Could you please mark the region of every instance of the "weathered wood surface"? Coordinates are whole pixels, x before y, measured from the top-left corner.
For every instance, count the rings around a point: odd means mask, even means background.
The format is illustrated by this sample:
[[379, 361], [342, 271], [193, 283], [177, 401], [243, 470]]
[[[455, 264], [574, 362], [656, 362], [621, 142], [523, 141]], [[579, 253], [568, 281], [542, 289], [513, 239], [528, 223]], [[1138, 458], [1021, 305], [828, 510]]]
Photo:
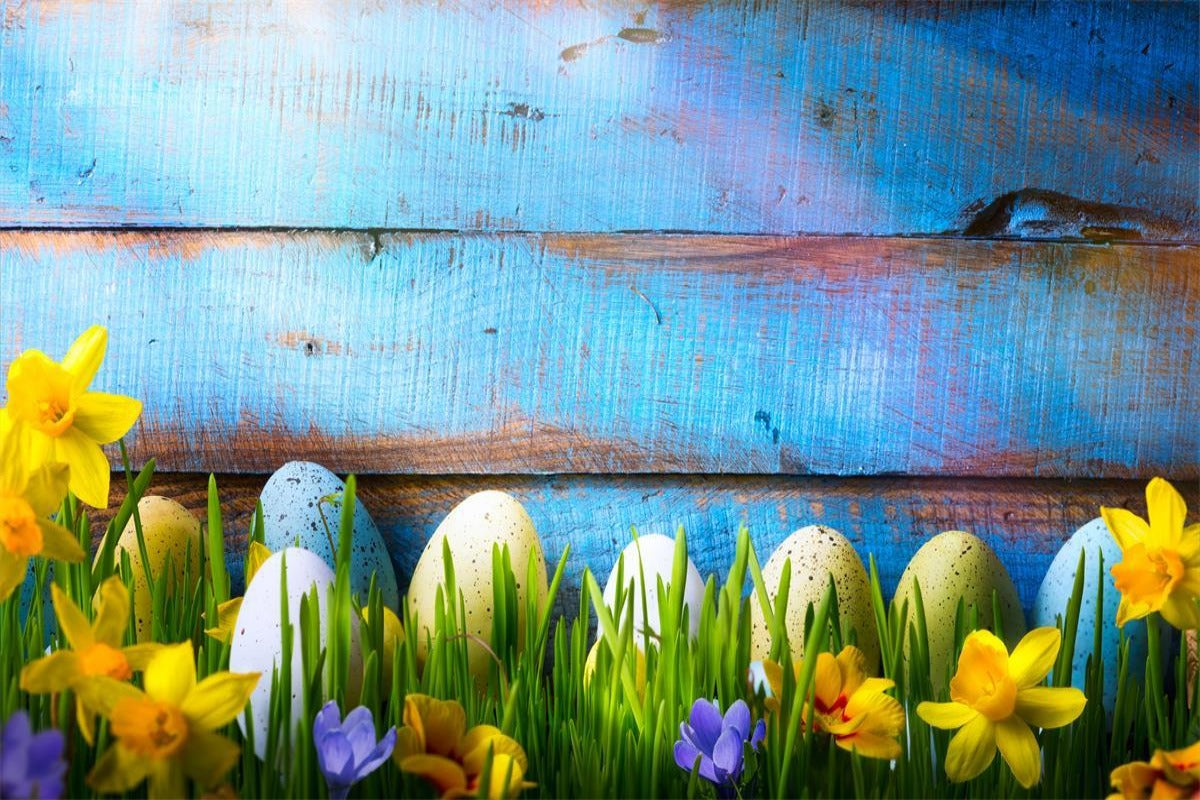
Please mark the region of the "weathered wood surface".
[[177, 232], [127, 233], [3, 232], [0, 240], [0, 363], [35, 345], [60, 358], [74, 335], [96, 321], [109, 325], [111, 356], [97, 385], [140, 397], [147, 408], [131, 442], [138, 462], [153, 455], [165, 471], [268, 472], [290, 459], [312, 459], [340, 471], [392, 473], [587, 472], [1012, 475], [1101, 478], [1199, 474], [1200, 249], [1194, 246], [1096, 245], [903, 238], [511, 235], [409, 235]]
[[1020, 194], [1012, 213], [991, 214], [974, 225], [992, 233], [1068, 235], [1090, 227], [1127, 228], [1124, 234], [1161, 239], [1198, 236], [1197, 3], [765, 3], [743, 0], [719, 3], [539, 2], [203, 2], [192, 0], [77, 2], [0, 1], [0, 224], [18, 226], [106, 225], [371, 227], [551, 231], [682, 230], [722, 232], [928, 233], [964, 229], [978, 210], [1014, 191], [1043, 188], [1101, 205], [1046, 208], [1043, 194]]
[[[361, 476], [359, 494], [387, 541], [401, 587], [406, 587], [425, 542], [452, 507], [471, 493], [491, 488], [510, 492], [529, 509], [550, 560], [557, 561], [569, 542], [571, 550], [566, 581], [568, 595], [576, 598], [583, 567], [590, 567], [603, 581], [635, 525], [640, 533], [673, 533], [682, 524], [689, 536], [691, 556], [703, 574], [724, 575], [730, 563], [739, 525], [747, 525], [762, 562], [796, 528], [817, 523], [837, 528], [853, 542], [862, 558], [874, 553], [886, 593], [892, 592], [907, 561], [926, 539], [944, 530], [965, 529], [978, 534], [994, 548], [1017, 584], [1024, 605], [1029, 609], [1045, 572], [1062, 542], [1084, 523], [1098, 516], [1100, 505], [1123, 506], [1145, 515], [1144, 481], [1100, 481], [874, 478], [833, 479], [754, 476], [449, 476], [445, 477]], [[239, 581], [246, 531], [265, 476], [218, 476], [231, 565]], [[150, 491], [172, 497], [205, 520], [207, 476], [191, 474], [157, 475]], [[1194, 518], [1200, 496], [1196, 481], [1178, 482]], [[123, 481], [114, 480], [114, 500], [122, 497]]]

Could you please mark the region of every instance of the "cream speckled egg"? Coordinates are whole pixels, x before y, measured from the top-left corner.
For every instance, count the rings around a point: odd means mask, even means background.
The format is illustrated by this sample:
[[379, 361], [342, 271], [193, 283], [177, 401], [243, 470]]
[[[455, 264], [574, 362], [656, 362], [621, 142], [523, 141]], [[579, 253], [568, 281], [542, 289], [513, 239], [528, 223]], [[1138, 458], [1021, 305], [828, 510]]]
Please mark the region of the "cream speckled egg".
[[[176, 501], [160, 496], [145, 496], [138, 502], [138, 515], [140, 519], [150, 568], [156, 581], [170, 558], [173, 577], [168, 580], [168, 592], [188, 591], [181, 586], [185, 565], [190, 556], [192, 577], [199, 578], [202, 545], [200, 523], [194, 515]], [[141, 642], [149, 641], [152, 634], [152, 613], [153, 605], [152, 588], [146, 579], [134, 521], [132, 515], [117, 541], [114, 562], [119, 565], [122, 551], [128, 554], [133, 576], [133, 601], [137, 640]]]
[[[794, 659], [803, 658], [805, 616], [810, 605], [815, 609], [822, 601], [832, 574], [837, 594], [841, 628], [845, 637], [854, 631], [858, 647], [863, 651], [871, 668], [875, 669], [879, 659], [878, 633], [870, 598], [870, 586], [867, 572], [852, 544], [836, 530], [822, 525], [810, 525], [795, 531], [776, 548], [762, 569], [764, 582], [773, 605], [781, 583], [785, 564], [790, 560], [791, 570], [785, 625]], [[769, 629], [757, 598], [751, 598], [751, 660], [761, 660], [769, 656], [771, 642]]]
[[[654, 635], [660, 632], [658, 581], [662, 581], [664, 588], [669, 590], [673, 570], [675, 539], [659, 534], [641, 535], [624, 548], [607, 579], [603, 594], [604, 603], [615, 617], [618, 582], [618, 569], [623, 566], [623, 574], [627, 590], [625, 605], [632, 603], [635, 643], [641, 646], [644, 631], [647, 627]], [[697, 568], [689, 557], [684, 592], [684, 605], [688, 610], [689, 633], [693, 638], [698, 635], [701, 609], [705, 591], [705, 584]], [[643, 576], [645, 581], [645, 614], [641, 590]], [[624, 616], [617, 623], [622, 624]]]
[[[335, 575], [321, 557], [301, 548], [289, 548], [272, 555], [262, 564], [246, 592], [233, 635], [229, 667], [231, 672], [259, 672], [263, 675], [250, 698], [251, 711], [254, 727], [254, 747], [259, 759], [264, 758], [267, 742], [272, 671], [282, 662], [281, 580], [286, 562], [288, 621], [293, 627], [295, 637], [291, 661], [291, 718], [293, 727], [303, 713], [303, 669], [300, 620], [300, 602], [305, 593], [316, 589], [320, 613], [320, 639], [324, 647], [327, 629], [326, 593], [335, 581]], [[352, 613], [348, 698], [357, 697], [361, 691], [362, 661], [357, 617]], [[246, 728], [245, 715], [239, 715], [236, 720], [244, 735]]]
[[[975, 535], [961, 531], [949, 531], [937, 535], [923, 545], [912, 558], [900, 578], [893, 602], [897, 607], [907, 600], [910, 620], [913, 612], [913, 584], [915, 579], [920, 586], [929, 640], [931, 679], [935, 692], [942, 692], [954, 668], [953, 660], [956, 610], [961, 597], [967, 605], [974, 604], [978, 607], [981, 626], [991, 629], [993, 591], [998, 597], [1005, 642], [1011, 649], [1026, 632], [1026, 623], [1017, 591], [1006, 569], [989, 546]], [[907, 662], [909, 639], [905, 636], [905, 658]]]
[[[491, 644], [493, 620], [493, 587], [492, 556], [493, 546], [508, 546], [517, 589], [519, 645], [524, 643], [526, 593], [532, 588], [525, 585], [528, 559], [532, 556], [535, 564], [535, 593], [538, 609], [544, 607], [549, 588], [543, 551], [531, 518], [520, 503], [504, 492], [489, 490], [471, 495], [456, 506], [438, 527], [421, 554], [411, 580], [407, 602], [421, 629], [418, 656], [424, 659], [427, 636], [434, 621], [438, 590], [444, 583], [443, 542], [448, 543], [453, 562], [456, 584], [463, 598], [466, 631]], [[468, 650], [471, 672], [481, 684], [486, 680], [491, 658], [485, 649], [469, 640]]]

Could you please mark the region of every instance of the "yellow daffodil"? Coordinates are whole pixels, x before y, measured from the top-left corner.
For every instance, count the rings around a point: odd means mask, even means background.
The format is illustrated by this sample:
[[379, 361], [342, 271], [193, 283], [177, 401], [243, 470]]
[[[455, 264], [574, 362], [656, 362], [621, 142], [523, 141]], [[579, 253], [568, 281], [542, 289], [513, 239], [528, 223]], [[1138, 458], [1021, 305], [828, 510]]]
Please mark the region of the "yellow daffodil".
[[[905, 715], [903, 707], [897, 699], [884, 693], [894, 686], [894, 682], [885, 678], [867, 677], [865, 653], [855, 647], [847, 646], [836, 656], [826, 652], [818, 654], [813, 681], [813, 708], [804, 707], [803, 719], [808, 720], [811, 711], [814, 732], [823, 732], [832, 736], [838, 747], [868, 757], [886, 759], [898, 758], [902, 751], [897, 737], [904, 731]], [[762, 666], [771, 691], [765, 702], [768, 710], [778, 712], [782, 689], [782, 667], [774, 661], [763, 661]], [[796, 662], [794, 674], [799, 675], [803, 662]]]
[[61, 363], [54, 362], [43, 352], [35, 350], [24, 351], [10, 366], [6, 384], [8, 403], [5, 412], [14, 428], [29, 439], [33, 448], [34, 463], [61, 462], [70, 465], [70, 488], [81, 501], [98, 508], [107, 507], [111, 468], [99, 445], [114, 442], [128, 432], [141, 413], [141, 403], [131, 398], [105, 393], [87, 391], [104, 358], [108, 333], [102, 326], [93, 326], [83, 333], [72, 345]]
[[67, 494], [68, 468], [64, 463], [44, 464], [29, 472], [29, 455], [22, 438], [8, 426], [0, 426], [0, 546], [0, 601], [6, 600], [24, 580], [30, 557], [39, 555], [69, 562], [81, 562], [85, 555], [79, 543], [69, 531], [48, 519]]
[[[236, 597], [217, 605], [218, 619], [216, 625], [205, 630], [206, 635], [223, 643], [231, 643], [243, 597]], [[247, 588], [262, 564], [270, 557], [271, 553], [269, 549], [259, 542], [251, 542], [247, 555], [245, 571], [245, 584]]]
[[992, 764], [997, 748], [1021, 785], [1028, 789], [1040, 781], [1041, 763], [1039, 746], [1031, 726], [1050, 729], [1068, 725], [1081, 715], [1087, 699], [1078, 689], [1039, 686], [1055, 663], [1062, 639], [1057, 628], [1041, 627], [1027, 633], [1010, 655], [1002, 641], [986, 629], [969, 634], [963, 645], [956, 673], [949, 686], [952, 703], [921, 702], [916, 712], [930, 726], [946, 729], [960, 729], [950, 742], [945, 761], [946, 774], [954, 782], [971, 780]]
[[89, 786], [102, 793], [124, 793], [149, 780], [148, 793], [151, 798], [186, 796], [185, 778], [190, 778], [204, 788], [215, 786], [235, 766], [241, 754], [239, 745], [215, 732], [241, 714], [260, 677], [259, 673], [214, 673], [197, 683], [193, 650], [190, 641], [162, 648], [151, 660], [144, 674], [145, 691], [109, 678], [102, 678], [101, 711], [108, 719], [115, 744], [100, 758], [88, 778]]
[[1175, 751], [1155, 751], [1150, 762], [1133, 762], [1117, 768], [1111, 772], [1111, 784], [1116, 791], [1109, 796], [1109, 800], [1150, 800], [1169, 800], [1175, 798], [1192, 798], [1200, 794], [1200, 741], [1186, 748]]
[[1185, 526], [1186, 506], [1182, 497], [1168, 481], [1156, 477], [1145, 487], [1149, 522], [1124, 509], [1103, 507], [1100, 512], [1122, 552], [1122, 560], [1111, 568], [1116, 587], [1122, 596], [1117, 615], [1118, 627], [1132, 619], [1139, 619], [1158, 611], [1166, 621], [1181, 630], [1200, 629], [1200, 609], [1196, 601], [1200, 594], [1200, 522]]
[[[479, 725], [467, 730], [465, 711], [458, 702], [438, 700], [424, 695], [410, 694], [405, 699], [404, 726], [398, 730], [393, 759], [401, 770], [421, 777], [434, 784], [445, 798], [485, 796], [493, 800], [516, 797], [523, 790], [536, 785], [523, 780], [529, 765], [522, 746], [492, 725]], [[480, 786], [489, 752], [492, 756], [488, 786]]]
[[60, 630], [67, 640], [69, 648], [56, 651], [25, 666], [21, 673], [20, 688], [29, 693], [56, 693], [72, 690], [76, 698], [76, 713], [81, 732], [89, 743], [93, 742], [95, 711], [98, 701], [96, 693], [104, 688], [95, 679], [102, 676], [127, 682], [135, 671], [142, 671], [161, 646], [154, 643], [121, 648], [121, 644], [129, 622], [130, 600], [128, 591], [118, 576], [112, 576], [101, 585], [94, 599], [95, 617], [91, 624], [77, 606], [55, 585], [51, 586], [52, 600]]

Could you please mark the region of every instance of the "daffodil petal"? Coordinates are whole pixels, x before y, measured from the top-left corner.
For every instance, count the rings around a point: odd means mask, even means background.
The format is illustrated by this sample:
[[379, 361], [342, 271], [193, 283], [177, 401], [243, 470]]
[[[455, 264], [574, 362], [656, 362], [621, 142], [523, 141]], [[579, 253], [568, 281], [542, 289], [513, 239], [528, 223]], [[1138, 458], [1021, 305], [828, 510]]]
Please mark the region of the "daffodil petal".
[[258, 570], [267, 559], [272, 555], [270, 550], [260, 542], [255, 541], [250, 544], [248, 549], [245, 567], [245, 585], [249, 586]]
[[1116, 621], [1116, 626], [1121, 627], [1129, 621], [1145, 618], [1150, 612], [1150, 609], [1148, 605], [1134, 602], [1123, 596], [1118, 606]]
[[95, 723], [97, 713], [89, 707], [77, 693], [75, 703], [75, 707], [76, 721], [81, 734], [86, 742], [90, 745], [94, 745]]
[[111, 715], [114, 708], [123, 700], [140, 700], [145, 698], [145, 693], [130, 683], [116, 680], [106, 676], [96, 676], [77, 681], [73, 688], [78, 698], [82, 700], [86, 706], [107, 717]]
[[102, 583], [94, 600], [96, 613], [92, 625], [94, 639], [113, 647], [120, 647], [125, 632], [129, 625], [130, 607], [130, 598], [128, 590], [119, 576], [113, 575]]
[[90, 787], [103, 794], [116, 794], [123, 793], [139, 785], [148, 775], [153, 762], [139, 756], [126, 748], [118, 742], [109, 748], [97, 762], [87, 780]]
[[102, 509], [107, 507], [110, 483], [110, 466], [99, 445], [74, 427], [55, 440], [55, 456], [70, 465], [70, 488], [81, 501], [93, 507]]
[[82, 333], [73, 343], [61, 362], [62, 367], [71, 373], [75, 387], [81, 392], [89, 386], [102, 363], [105, 356], [108, 336], [107, 331], [103, 326], [93, 325]]
[[142, 412], [142, 404], [138, 400], [120, 395], [96, 392], [88, 392], [79, 397], [74, 423], [74, 427], [99, 444], [105, 444], [116, 441], [129, 432]]
[[856, 752], [861, 756], [872, 758], [891, 760], [898, 758], [902, 755], [902, 748], [897, 739], [879, 734], [859, 731], [847, 737], [838, 737], [835, 741], [838, 746], [848, 751]]
[[69, 468], [67, 464], [56, 462], [42, 465], [30, 473], [22, 494], [35, 513], [40, 517], [48, 516], [56, 511], [66, 496], [69, 482]]
[[1058, 728], [1071, 723], [1080, 716], [1086, 704], [1086, 698], [1080, 690], [1073, 688], [1034, 687], [1018, 690], [1016, 702], [1016, 714], [1031, 725], [1046, 729]]
[[1056, 627], [1040, 627], [1028, 632], [1019, 642], [1009, 658], [1009, 667], [1010, 673], [1019, 688], [1034, 686], [1042, 681], [1053, 667], [1061, 645], [1061, 633]]
[[185, 698], [180, 707], [193, 729], [197, 727], [207, 730], [213, 730], [227, 724], [242, 713], [260, 678], [260, 673], [237, 673], [221, 672], [207, 677], [198, 683]]
[[151, 767], [149, 771], [147, 793], [149, 800], [171, 800], [186, 797], [186, 782], [182, 765], [178, 759], [162, 759], [160, 760], [151, 760]]
[[243, 600], [243, 597], [235, 597], [218, 605], [217, 614], [218, 618], [215, 626], [205, 629], [205, 634], [223, 643], [231, 643]]
[[1177, 592], [1169, 596], [1159, 610], [1164, 620], [1179, 630], [1192, 630], [1200, 627], [1200, 607], [1197, 606], [1195, 597], [1186, 594]]
[[1146, 496], [1151, 540], [1147, 546], [1160, 547], [1172, 547], [1177, 545], [1184, 526], [1186, 514], [1186, 505], [1181, 495], [1169, 482], [1159, 477], [1154, 477], [1146, 487]]
[[31, 694], [42, 694], [66, 691], [80, 675], [79, 661], [76, 653], [70, 650], [59, 650], [27, 664], [22, 670], [20, 677], [20, 689]]
[[419, 776], [432, 783], [443, 793], [466, 790], [467, 784], [467, 778], [461, 766], [451, 759], [441, 756], [429, 754], [418, 754], [404, 759], [400, 764], [400, 770]]
[[41, 556], [70, 563], [80, 563], [86, 555], [73, 534], [65, 528], [47, 519], [38, 519], [37, 523], [42, 533], [43, 543]]
[[952, 738], [946, 753], [945, 767], [947, 775], [952, 782], [962, 782], [973, 779], [983, 772], [992, 762], [996, 753], [995, 725], [983, 715], [977, 715], [975, 719], [968, 723]]
[[121, 651], [133, 671], [144, 671], [155, 655], [161, 651], [164, 646], [156, 643], [145, 643], [125, 647]]
[[1039, 782], [1041, 774], [1041, 765], [1040, 750], [1035, 736], [1027, 724], [1017, 717], [1012, 717], [995, 724], [996, 745], [1018, 782], [1027, 790]]
[[1101, 507], [1101, 515], [1114, 539], [1123, 551], [1147, 539], [1150, 534], [1150, 528], [1146, 521], [1126, 509]]
[[242, 749], [229, 739], [209, 730], [197, 730], [193, 728], [189, 730], [188, 739], [181, 753], [181, 761], [183, 772], [203, 787], [207, 788], [219, 782], [237, 763]]
[[24, 581], [27, 572], [29, 557], [14, 555], [4, 548], [0, 546], [0, 603], [9, 598], [12, 594]]
[[182, 706], [185, 700], [195, 687], [195, 667], [193, 650], [190, 640], [179, 644], [165, 647], [152, 658], [145, 671], [144, 682], [146, 693], [153, 699], [178, 707]]
[[943, 729], [957, 729], [972, 722], [980, 716], [978, 712], [968, 706], [954, 702], [937, 703], [933, 702], [921, 702], [917, 709], [917, 715], [930, 726]]
[[51, 584], [52, 602], [60, 630], [65, 636], [72, 649], [78, 652], [85, 650], [92, 646], [95, 641], [90, 623], [73, 601], [61, 590], [57, 584]]

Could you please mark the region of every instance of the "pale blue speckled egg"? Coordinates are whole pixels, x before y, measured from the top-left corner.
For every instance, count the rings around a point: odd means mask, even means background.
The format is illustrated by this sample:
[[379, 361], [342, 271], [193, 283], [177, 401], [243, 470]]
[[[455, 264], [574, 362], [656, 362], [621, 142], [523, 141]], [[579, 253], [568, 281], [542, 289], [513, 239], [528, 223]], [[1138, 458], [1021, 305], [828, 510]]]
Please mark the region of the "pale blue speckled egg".
[[[1035, 626], [1056, 626], [1059, 617], [1065, 618], [1072, 592], [1081, 551], [1085, 553], [1083, 589], [1072, 669], [1072, 684], [1079, 689], [1085, 688], [1085, 666], [1092, 652], [1096, 626], [1100, 624], [1102, 652], [1098, 657], [1104, 668], [1104, 707], [1111, 715], [1115, 701], [1119, 666], [1117, 660], [1120, 631], [1115, 622], [1120, 599], [1109, 569], [1122, 558], [1120, 547], [1113, 539], [1103, 519], [1097, 518], [1080, 527], [1064, 544], [1051, 564], [1038, 592], [1033, 609], [1033, 617]], [[1128, 621], [1123, 630], [1130, 641], [1130, 675], [1140, 679], [1146, 656], [1146, 637], [1144, 621]], [[1097, 586], [1100, 576], [1103, 580], [1103, 606], [1097, 615]], [[1101, 576], [1100, 555], [1103, 559], [1103, 571]]]
[[[285, 464], [270, 477], [260, 496], [264, 517], [266, 546], [274, 553], [288, 547], [298, 546], [319, 555], [331, 568], [335, 568], [342, 495], [345, 483], [326, 468], [315, 463], [295, 461]], [[374, 572], [385, 606], [394, 610], [399, 609], [399, 593], [393, 566], [383, 539], [375, 523], [359, 499], [355, 508], [351, 569], [351, 589], [365, 605], [371, 577]]]

